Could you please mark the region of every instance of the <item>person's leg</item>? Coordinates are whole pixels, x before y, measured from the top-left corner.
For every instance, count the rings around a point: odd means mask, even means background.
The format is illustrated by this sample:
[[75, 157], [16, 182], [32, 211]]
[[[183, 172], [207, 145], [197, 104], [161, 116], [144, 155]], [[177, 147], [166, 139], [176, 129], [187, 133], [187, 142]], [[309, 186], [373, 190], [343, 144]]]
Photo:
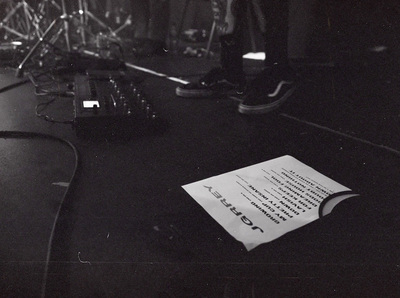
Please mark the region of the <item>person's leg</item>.
[[149, 8], [150, 16], [148, 24], [148, 38], [161, 43], [165, 43], [168, 32], [169, 24], [169, 0], [149, 0]]
[[164, 54], [165, 42], [168, 30], [169, 14], [169, 0], [131, 0], [131, 8], [134, 25], [134, 38], [133, 51], [136, 56], [140, 57]]
[[312, 32], [312, 26], [315, 20], [315, 13], [316, 5], [318, 0], [309, 0], [295, 1], [291, 0], [289, 8], [288, 38], [288, 47], [287, 51], [289, 60], [299, 60], [307, 58], [307, 51], [309, 44], [310, 39]]
[[147, 38], [148, 26], [148, 20], [150, 17], [149, 7], [148, 0], [131, 0], [130, 2], [133, 22], [134, 34], [134, 39], [143, 39]]
[[136, 15], [141, 12], [142, 16], [138, 16], [139, 23], [137, 23], [137, 29], [135, 33], [136, 41], [133, 49], [135, 56], [143, 56], [162, 55], [166, 53], [166, 41], [169, 25], [169, 0], [140, 0], [140, 3], [138, 3]]
[[[265, 64], [268, 67], [279, 64], [281, 66], [287, 66], [288, 64], [287, 46], [288, 36], [289, 0], [264, 0], [263, 7], [265, 15], [265, 28], [264, 30]], [[294, 0], [301, 3], [304, 0]]]
[[243, 52], [243, 38], [242, 38], [246, 5], [246, 1], [238, 0], [212, 0], [211, 2], [214, 19], [218, 32], [221, 47], [220, 50], [220, 67], [213, 69], [209, 72], [197, 82], [181, 86], [176, 89], [176, 95], [183, 97], [207, 97], [217, 93], [225, 93], [233, 90], [241, 93], [245, 84], [245, 78], [243, 70], [243, 62], [242, 58]]
[[262, 6], [265, 10], [265, 22], [266, 26], [265, 37], [265, 51], [266, 57], [265, 61], [266, 69], [258, 75], [249, 87], [249, 91], [238, 109], [240, 113], [249, 114], [254, 114], [267, 113], [281, 106], [293, 93], [297, 87], [298, 77], [294, 69], [290, 66], [289, 59], [293, 55], [303, 55], [308, 44], [309, 30], [312, 18], [312, 9], [307, 9], [315, 3], [315, 0], [270, 0], [262, 2]]
[[[216, 23], [221, 47], [220, 56], [220, 60], [221, 68], [226, 71], [228, 75], [240, 75], [240, 78], [243, 74], [243, 30], [245, 19], [246, 1], [236, 0], [221, 1], [211, 0], [214, 18]], [[226, 2], [226, 7], [223, 11], [223, 5], [219, 4], [222, 2]]]

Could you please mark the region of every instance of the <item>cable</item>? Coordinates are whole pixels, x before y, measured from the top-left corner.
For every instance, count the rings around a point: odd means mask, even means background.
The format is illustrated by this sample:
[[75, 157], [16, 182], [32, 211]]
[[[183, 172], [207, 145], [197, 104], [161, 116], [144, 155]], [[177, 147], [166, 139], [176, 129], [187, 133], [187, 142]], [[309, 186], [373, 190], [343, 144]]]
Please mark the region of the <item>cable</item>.
[[50, 76], [50, 72], [46, 70], [38, 73], [39, 74], [35, 74], [33, 70], [29, 71], [27, 75], [28, 77], [31, 81], [34, 86], [34, 87], [38, 88], [41, 86], [37, 83], [37, 79], [38, 79], [43, 76], [47, 77], [51, 81], [55, 80]]
[[[51, 96], [72, 97], [74, 96], [74, 92], [68, 89], [70, 89], [67, 85], [72, 84], [70, 80], [66, 81], [61, 81], [57, 79], [51, 75], [51, 71], [44, 71], [37, 73], [39, 74], [34, 74], [33, 71], [30, 71], [27, 76], [28, 76], [35, 88], [35, 96]], [[43, 76], [49, 80], [39, 82], [38, 79]], [[62, 83], [65, 84], [65, 88], [61, 89], [59, 85]], [[57, 84], [56, 89], [54, 84]]]
[[74, 92], [70, 91], [66, 91], [62, 92], [50, 90], [42, 89], [43, 90], [38, 89], [40, 90], [35, 90], [35, 93], [33, 93], [37, 96], [51, 96], [68, 97], [74, 97]]
[[11, 84], [0, 89], [0, 93], [2, 93], [10, 90], [14, 88], [18, 87], [27, 83], [31, 80], [27, 79], [24, 79], [24, 80]]
[[72, 175], [62, 199], [60, 203], [52, 226], [51, 233], [49, 238], [47, 250], [46, 255], [45, 268], [43, 276], [41, 292], [41, 297], [45, 297], [47, 284], [49, 264], [50, 264], [51, 253], [55, 231], [60, 215], [62, 209], [67, 199], [70, 194], [73, 184], [76, 178], [80, 163], [79, 157], [79, 153], [77, 149], [70, 141], [50, 135], [41, 133], [30, 132], [16, 131], [0, 131], [0, 138], [8, 139], [6, 138], [32, 139], [37, 138], [42, 139], [46, 139], [56, 141], [64, 144], [70, 147], [73, 151], [75, 157], [75, 161], [74, 168]]
[[[63, 124], [72, 124], [75, 122], [72, 120], [57, 120], [53, 118], [48, 115], [42, 114], [40, 113], [43, 111], [58, 98], [54, 97], [53, 98], [46, 102], [37, 104], [35, 108], [35, 114], [37, 117], [49, 122]], [[43, 108], [39, 110], [40, 106], [41, 108], [43, 105]]]

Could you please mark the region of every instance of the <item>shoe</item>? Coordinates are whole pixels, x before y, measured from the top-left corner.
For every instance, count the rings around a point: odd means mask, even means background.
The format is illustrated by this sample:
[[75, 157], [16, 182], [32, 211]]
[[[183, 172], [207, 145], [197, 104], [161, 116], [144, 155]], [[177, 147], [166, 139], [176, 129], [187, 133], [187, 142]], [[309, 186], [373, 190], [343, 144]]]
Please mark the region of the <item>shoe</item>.
[[208, 97], [212, 96], [216, 94], [229, 94], [230, 92], [243, 93], [246, 83], [244, 73], [240, 74], [235, 74], [229, 73], [225, 70], [221, 68], [212, 68], [204, 77], [200, 78], [198, 82], [192, 83], [187, 84], [176, 88], [176, 95], [181, 97], [190, 98], [197, 98]]
[[262, 114], [270, 112], [276, 109], [286, 102], [296, 89], [298, 85], [298, 78], [293, 70], [283, 69], [279, 69], [272, 67], [273, 68], [262, 71], [249, 86], [248, 91], [243, 100], [238, 107], [238, 111], [243, 114]]

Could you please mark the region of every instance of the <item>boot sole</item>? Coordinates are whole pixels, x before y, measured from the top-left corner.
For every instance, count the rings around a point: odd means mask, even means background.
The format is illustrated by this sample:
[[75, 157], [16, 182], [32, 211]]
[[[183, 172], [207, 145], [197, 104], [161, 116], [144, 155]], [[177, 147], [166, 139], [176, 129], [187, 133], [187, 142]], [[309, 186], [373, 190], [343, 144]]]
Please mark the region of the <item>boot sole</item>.
[[280, 107], [294, 92], [297, 88], [297, 86], [296, 86], [286, 92], [281, 98], [271, 103], [267, 104], [254, 106], [244, 105], [243, 103], [239, 104], [238, 109], [239, 113], [246, 114], [263, 114], [268, 113]]

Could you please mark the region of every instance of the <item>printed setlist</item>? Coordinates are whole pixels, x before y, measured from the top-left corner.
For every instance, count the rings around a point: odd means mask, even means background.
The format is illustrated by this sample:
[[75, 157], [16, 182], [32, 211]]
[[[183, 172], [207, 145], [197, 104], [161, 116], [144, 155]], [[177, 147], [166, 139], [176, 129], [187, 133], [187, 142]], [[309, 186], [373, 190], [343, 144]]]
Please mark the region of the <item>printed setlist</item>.
[[[337, 203], [356, 194], [348, 194], [350, 189], [334, 181], [294, 158], [290, 156], [284, 156], [272, 160], [182, 186], [223, 228], [244, 245], [248, 251], [263, 243], [271, 241], [287, 233], [319, 218], [321, 202], [335, 194], [344, 192], [349, 195], [338, 200]], [[334, 205], [329, 208], [330, 213]]]

